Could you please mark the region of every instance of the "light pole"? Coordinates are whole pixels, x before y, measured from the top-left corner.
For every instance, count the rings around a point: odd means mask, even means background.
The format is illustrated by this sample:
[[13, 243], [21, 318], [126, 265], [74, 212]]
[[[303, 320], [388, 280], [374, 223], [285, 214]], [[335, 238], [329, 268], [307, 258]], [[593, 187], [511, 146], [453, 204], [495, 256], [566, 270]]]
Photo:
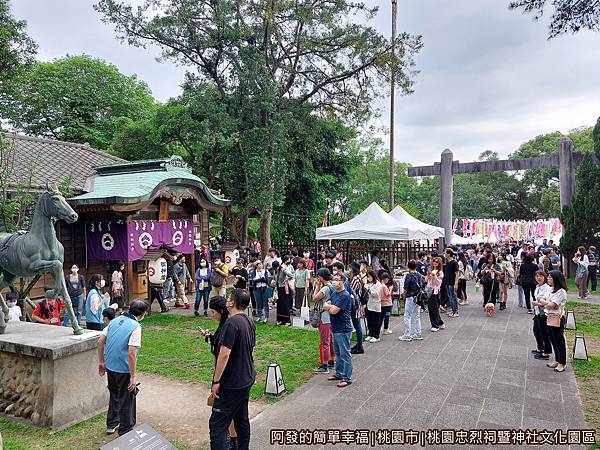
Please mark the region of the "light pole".
[[394, 192], [395, 169], [394, 164], [394, 117], [395, 95], [395, 72], [396, 66], [395, 62], [396, 30], [397, 4], [397, 0], [392, 0], [392, 40], [391, 47], [392, 61], [391, 84], [390, 109], [390, 133], [389, 156], [389, 164], [390, 162], [389, 171], [389, 208], [391, 212], [395, 205]]

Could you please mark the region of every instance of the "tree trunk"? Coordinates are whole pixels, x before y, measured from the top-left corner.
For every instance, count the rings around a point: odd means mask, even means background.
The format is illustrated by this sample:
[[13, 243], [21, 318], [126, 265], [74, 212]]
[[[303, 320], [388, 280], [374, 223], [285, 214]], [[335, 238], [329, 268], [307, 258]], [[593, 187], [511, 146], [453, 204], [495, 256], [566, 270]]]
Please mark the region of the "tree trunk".
[[260, 224], [258, 232], [258, 237], [261, 244], [261, 251], [263, 259], [268, 252], [268, 251], [271, 246], [271, 242], [270, 231], [272, 216], [272, 207], [269, 207], [263, 214], [261, 217]]
[[241, 219], [241, 243], [242, 247], [247, 247], [248, 245], [248, 228], [249, 212], [247, 208], [244, 208], [242, 212]]

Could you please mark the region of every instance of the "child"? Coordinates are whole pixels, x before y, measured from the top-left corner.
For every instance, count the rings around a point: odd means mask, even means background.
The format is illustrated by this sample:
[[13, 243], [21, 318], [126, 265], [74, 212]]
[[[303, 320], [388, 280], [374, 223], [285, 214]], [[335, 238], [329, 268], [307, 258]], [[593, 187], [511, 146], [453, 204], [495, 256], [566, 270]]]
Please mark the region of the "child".
[[13, 320], [20, 321], [22, 316], [22, 312], [20, 307], [16, 304], [18, 295], [14, 292], [8, 292], [6, 296], [7, 302], [9, 309], [9, 315], [8, 320]]

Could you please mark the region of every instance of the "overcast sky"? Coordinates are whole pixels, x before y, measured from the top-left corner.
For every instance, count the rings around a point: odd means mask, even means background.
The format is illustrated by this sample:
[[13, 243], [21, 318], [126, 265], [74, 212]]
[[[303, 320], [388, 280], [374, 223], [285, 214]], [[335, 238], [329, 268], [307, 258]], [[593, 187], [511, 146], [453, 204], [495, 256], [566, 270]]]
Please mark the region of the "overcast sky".
[[[396, 159], [418, 165], [437, 161], [443, 148], [452, 148], [456, 160], [471, 161], [483, 150], [495, 150], [505, 157], [523, 142], [540, 134], [555, 131], [566, 132], [576, 127], [593, 125], [600, 112], [600, 35], [588, 32], [546, 40], [547, 28], [545, 22], [533, 23], [530, 17], [508, 9], [509, 0], [399, 0], [398, 30], [423, 35], [424, 48], [417, 57], [418, 70], [414, 94], [398, 99], [396, 113]], [[146, 50], [121, 44], [116, 38], [112, 27], [101, 22], [100, 15], [93, 10], [93, 0], [11, 0], [15, 17], [28, 20], [28, 32], [39, 44], [39, 59], [50, 60], [69, 54], [85, 53], [113, 63], [125, 74], [136, 74], [148, 83], [155, 97], [161, 101], [179, 95], [184, 69], [169, 62], [156, 63], [159, 50]], [[387, 36], [390, 32], [390, 1], [365, 0], [368, 5], [381, 5], [374, 26]], [[389, 121], [387, 107], [374, 125], [386, 129]]]

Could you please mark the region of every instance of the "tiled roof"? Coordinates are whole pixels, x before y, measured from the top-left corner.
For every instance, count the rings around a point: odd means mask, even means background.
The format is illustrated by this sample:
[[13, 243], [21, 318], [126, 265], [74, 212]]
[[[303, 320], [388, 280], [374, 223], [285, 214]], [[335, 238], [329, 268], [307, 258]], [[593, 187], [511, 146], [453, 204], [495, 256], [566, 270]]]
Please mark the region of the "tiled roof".
[[153, 160], [137, 161], [124, 164], [116, 164], [96, 168], [98, 173], [93, 179], [93, 191], [68, 199], [71, 206], [101, 204], [130, 204], [142, 202], [151, 198], [163, 187], [169, 187], [176, 190], [187, 187], [192, 187], [201, 192], [208, 202], [218, 209], [231, 205], [231, 201], [224, 198], [220, 192], [209, 189], [202, 179], [193, 174], [179, 156], [169, 158]]
[[32, 189], [45, 189], [47, 183], [59, 185], [69, 177], [74, 177], [70, 188], [83, 193], [87, 177], [95, 174], [94, 166], [98, 166], [122, 163], [127, 161], [102, 151], [97, 150], [86, 145], [6, 133], [2, 135], [4, 143], [8, 143], [11, 149], [8, 153], [14, 163], [9, 178], [12, 183], [17, 183], [20, 177], [28, 177], [31, 173]]

